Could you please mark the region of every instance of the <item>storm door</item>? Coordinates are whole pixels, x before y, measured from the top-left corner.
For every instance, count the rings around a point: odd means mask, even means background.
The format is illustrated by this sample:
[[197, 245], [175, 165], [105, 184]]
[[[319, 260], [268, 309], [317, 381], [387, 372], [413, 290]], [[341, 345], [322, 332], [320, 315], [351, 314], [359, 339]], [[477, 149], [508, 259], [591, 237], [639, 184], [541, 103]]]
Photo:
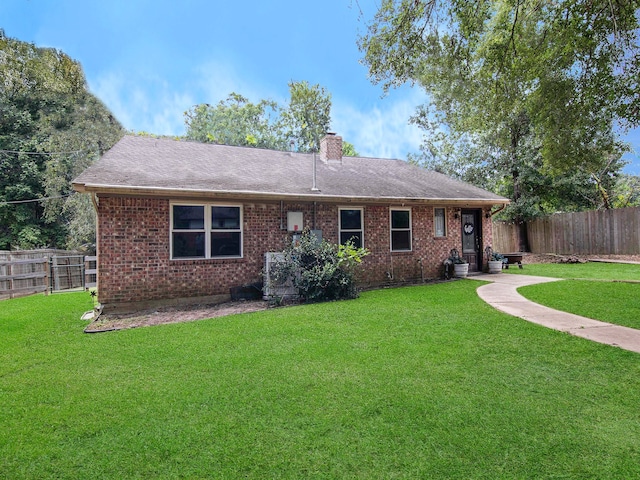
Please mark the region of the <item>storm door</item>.
[[469, 264], [469, 272], [481, 270], [482, 264], [481, 246], [482, 242], [481, 234], [482, 230], [481, 225], [480, 210], [463, 210], [461, 214], [462, 232], [462, 256], [466, 259]]

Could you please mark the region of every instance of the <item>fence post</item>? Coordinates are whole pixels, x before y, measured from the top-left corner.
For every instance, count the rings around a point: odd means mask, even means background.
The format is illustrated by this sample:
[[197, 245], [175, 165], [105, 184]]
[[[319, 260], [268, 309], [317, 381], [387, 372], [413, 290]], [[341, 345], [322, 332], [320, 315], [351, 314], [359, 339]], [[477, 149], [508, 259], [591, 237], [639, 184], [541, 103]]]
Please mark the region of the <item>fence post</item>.
[[83, 291], [86, 291], [86, 274], [88, 262], [87, 261], [87, 256], [85, 256], [81, 257], [82, 261], [80, 262], [82, 266], [81, 267], [81, 271], [82, 287]]
[[12, 262], [12, 256], [10, 253], [8, 256], [7, 272], [8, 280], [9, 297], [10, 299], [14, 298], [13, 294], [14, 286], [13, 280], [12, 265], [11, 260]]
[[85, 267], [84, 274], [85, 283], [84, 285], [85, 289], [92, 288], [97, 286], [97, 278], [95, 282], [93, 277], [97, 275], [97, 263], [95, 268], [92, 267], [92, 263], [97, 262], [97, 258], [94, 254], [94, 256], [85, 256], [84, 259], [85, 260], [84, 267]]
[[50, 275], [51, 271], [50, 264], [49, 260], [45, 258], [42, 263], [44, 274], [45, 275], [43, 280], [45, 289], [44, 292], [46, 296], [50, 294]]
[[59, 271], [57, 257], [55, 255], [51, 257], [51, 273], [53, 278], [52, 291], [56, 291], [56, 292], [60, 290], [60, 286]]

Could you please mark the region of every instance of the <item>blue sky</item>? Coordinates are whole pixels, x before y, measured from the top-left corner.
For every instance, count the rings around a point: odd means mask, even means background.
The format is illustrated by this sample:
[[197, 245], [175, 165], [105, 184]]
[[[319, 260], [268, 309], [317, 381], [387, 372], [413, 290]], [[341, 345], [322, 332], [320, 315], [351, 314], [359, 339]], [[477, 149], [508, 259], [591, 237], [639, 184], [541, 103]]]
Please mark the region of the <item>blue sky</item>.
[[[252, 100], [271, 99], [283, 104], [288, 100], [288, 82], [305, 80], [324, 87], [332, 94], [332, 129], [354, 145], [361, 155], [388, 158], [406, 158], [407, 153], [419, 151], [421, 131], [408, 123], [409, 117], [426, 98], [421, 89], [407, 85], [383, 97], [382, 88], [369, 82], [366, 68], [359, 63], [362, 56], [356, 45], [358, 35], [364, 33], [366, 21], [374, 15], [381, 0], [329, 0], [319, 1], [291, 0], [248, 1], [190, 0], [0, 0], [0, 26], [7, 36], [61, 50], [81, 63], [91, 91], [101, 99], [127, 129], [158, 134], [180, 135], [184, 133], [184, 112], [198, 103], [216, 103], [234, 91]], [[640, 176], [640, 133], [633, 132], [627, 139], [634, 144], [633, 164], [625, 170]]]

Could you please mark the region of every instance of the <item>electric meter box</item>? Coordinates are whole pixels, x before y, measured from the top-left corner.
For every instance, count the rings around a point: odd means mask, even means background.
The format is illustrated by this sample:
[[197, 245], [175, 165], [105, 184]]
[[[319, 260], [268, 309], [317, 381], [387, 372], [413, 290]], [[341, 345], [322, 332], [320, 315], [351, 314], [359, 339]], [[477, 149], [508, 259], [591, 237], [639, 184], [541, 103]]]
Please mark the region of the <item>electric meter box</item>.
[[303, 212], [296, 212], [289, 211], [287, 214], [287, 230], [290, 232], [301, 232], [304, 226], [303, 223]]

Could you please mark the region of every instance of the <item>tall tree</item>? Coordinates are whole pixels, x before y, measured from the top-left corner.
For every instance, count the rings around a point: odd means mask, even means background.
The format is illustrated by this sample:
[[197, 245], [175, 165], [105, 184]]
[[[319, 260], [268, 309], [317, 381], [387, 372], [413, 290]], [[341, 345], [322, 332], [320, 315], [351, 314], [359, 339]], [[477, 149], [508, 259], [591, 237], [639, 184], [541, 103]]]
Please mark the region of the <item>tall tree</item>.
[[[9, 38], [0, 30], [0, 99], [0, 249], [52, 246], [63, 247], [92, 241], [91, 236], [80, 238], [69, 237], [71, 224], [92, 215], [84, 203], [70, 200], [72, 193], [70, 180], [99, 155], [117, 141], [123, 133], [122, 128], [104, 106], [87, 91], [85, 79], [80, 65], [59, 50], [39, 48], [32, 44]], [[45, 197], [60, 197], [38, 202], [33, 200]]]
[[283, 107], [270, 100], [260, 100], [257, 104], [252, 103], [245, 97], [237, 93], [232, 93], [223, 101], [214, 106], [207, 104], [196, 105], [184, 114], [187, 128], [186, 137], [198, 141], [240, 146], [248, 146], [279, 150], [289, 149], [293, 143], [298, 151], [305, 152], [319, 149], [319, 140], [329, 130], [331, 101], [327, 91], [318, 85], [311, 86], [307, 81], [289, 83], [290, 97], [289, 104]]
[[231, 93], [226, 99], [213, 106], [206, 104], [196, 105], [184, 114], [187, 127], [187, 138], [198, 141], [239, 146], [248, 146], [272, 149], [286, 149], [286, 141], [279, 132], [278, 121], [280, 109], [276, 102], [268, 100], [261, 100], [256, 104], [252, 103], [245, 97], [236, 93]]
[[112, 114], [97, 98], [85, 90], [72, 98], [72, 105], [62, 113], [58, 113], [41, 126], [44, 137], [40, 148], [48, 152], [64, 152], [60, 154], [50, 155], [43, 174], [43, 181], [45, 196], [52, 199], [44, 203], [44, 219], [46, 223], [64, 226], [66, 236], [65, 241], [66, 247], [72, 249], [91, 247], [95, 242], [95, 213], [89, 197], [85, 195], [72, 195], [71, 181], [95, 161], [122, 137], [124, 130]]
[[282, 122], [284, 134], [297, 142], [298, 151], [306, 152], [319, 151], [320, 141], [329, 129], [330, 122], [331, 96], [324, 88], [318, 85], [310, 85], [307, 81], [289, 83], [290, 99], [288, 107], [283, 111]]
[[[385, 89], [410, 81], [420, 84], [429, 95], [430, 103], [419, 111], [414, 120], [435, 138], [424, 150], [440, 159], [448, 157], [478, 173], [478, 167], [499, 167], [493, 173], [508, 174], [515, 220], [524, 220], [523, 204], [527, 203], [523, 172], [541, 168], [557, 176], [580, 169], [596, 176], [614, 158], [619, 158], [624, 148], [612, 130], [617, 121], [632, 127], [640, 123], [640, 97], [637, 85], [640, 57], [637, 41], [638, 1], [564, 0], [553, 2], [506, 0], [468, 2], [461, 0], [385, 0], [359, 43], [373, 82], [383, 82]], [[467, 164], [460, 151], [488, 154], [485, 159]], [[491, 169], [485, 169], [481, 176], [491, 175]]]
[[360, 155], [356, 150], [354, 145], [349, 142], [345, 141], [343, 141], [342, 154], [344, 156], [355, 157], [359, 157]]

